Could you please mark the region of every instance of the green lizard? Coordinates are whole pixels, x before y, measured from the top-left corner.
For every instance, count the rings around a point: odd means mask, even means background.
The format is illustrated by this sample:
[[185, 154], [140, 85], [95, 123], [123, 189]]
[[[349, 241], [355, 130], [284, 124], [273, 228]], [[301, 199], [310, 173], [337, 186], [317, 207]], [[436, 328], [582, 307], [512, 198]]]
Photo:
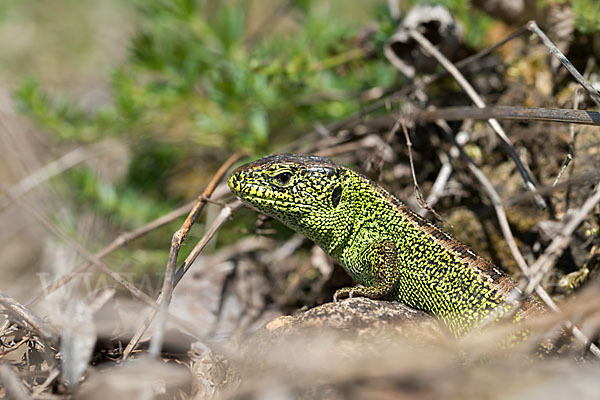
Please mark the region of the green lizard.
[[[338, 289], [333, 299], [356, 296], [392, 299], [436, 315], [457, 338], [464, 335], [495, 311], [494, 318], [499, 317], [512, 307], [504, 301], [509, 293], [516, 288], [516, 283], [491, 263], [478, 255], [450, 235], [419, 216], [381, 187], [362, 175], [322, 157], [284, 154], [265, 157], [237, 168], [229, 178], [228, 183], [232, 192], [244, 202], [261, 212], [277, 219], [314, 241], [345, 268], [348, 274], [362, 286]], [[515, 315], [516, 321], [544, 310], [535, 299], [527, 298]]]

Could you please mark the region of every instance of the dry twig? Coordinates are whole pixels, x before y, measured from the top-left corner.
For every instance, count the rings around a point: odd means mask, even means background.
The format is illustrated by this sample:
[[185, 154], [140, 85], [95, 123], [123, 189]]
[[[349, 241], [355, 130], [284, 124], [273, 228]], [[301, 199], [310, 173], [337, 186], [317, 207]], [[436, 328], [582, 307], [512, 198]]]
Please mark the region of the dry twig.
[[597, 105], [600, 106], [600, 95], [582, 75], [577, 70], [573, 65], [545, 34], [537, 25], [535, 21], [529, 21], [527, 24], [527, 29], [536, 34], [541, 39], [543, 43], [556, 58], [560, 61], [576, 80], [586, 91]]
[[[156, 330], [150, 344], [150, 354], [153, 356], [158, 356], [161, 348], [163, 339], [168, 307], [170, 303], [173, 290], [175, 286], [175, 276], [177, 259], [180, 248], [190, 231], [192, 226], [195, 222], [206, 203], [207, 193], [212, 193], [229, 168], [246, 153], [239, 152], [232, 155], [219, 169], [213, 178], [209, 183], [203, 194], [199, 197], [198, 202], [187, 217], [182, 226], [173, 236], [161, 291], [161, 299], [158, 301], [159, 307], [157, 326]], [[216, 233], [215, 230], [210, 237]]]
[[[159, 322], [157, 330], [158, 334], [153, 339], [151, 346], [151, 354], [158, 355], [162, 343], [162, 339], [164, 332], [164, 326], [167, 316], [167, 309], [173, 289], [179, 280], [175, 280], [176, 275], [181, 279], [182, 274], [175, 273], [175, 265], [180, 246], [187, 236], [192, 226], [207, 202], [219, 182], [223, 177], [229, 168], [242, 157], [245, 153], [239, 152], [233, 155], [220, 167], [198, 199], [196, 204], [189, 214], [182, 226], [173, 236], [172, 244], [170, 252], [162, 290], [160, 295], [156, 302], [155, 307], [164, 307], [161, 312], [163, 320]], [[127, 359], [138, 343], [144, 333], [157, 314], [157, 309], [153, 307], [149, 315], [130, 341], [124, 351], [123, 355], [123, 359]], [[218, 228], [227, 218], [219, 219], [212, 224], [217, 227], [214, 232], [210, 229], [203, 237], [199, 243], [204, 241], [205, 245], [212, 237]], [[233, 207], [225, 207], [219, 215], [223, 215], [228, 209], [231, 214]], [[165, 302], [165, 294], [168, 300]], [[184, 273], [187, 269], [184, 266]], [[216, 224], [219, 220], [220, 224]]]
[[76, 148], [76, 149], [47, 164], [41, 168], [37, 170], [9, 188], [0, 198], [0, 211], [7, 207], [10, 203], [15, 201], [45, 181], [57, 175], [86, 160], [90, 155], [89, 150], [84, 148]]
[[[445, 121], [439, 120], [438, 124], [445, 133], [448, 139], [459, 152], [473, 174], [479, 181], [488, 195], [493, 205], [504, 237], [517, 264], [526, 277], [532, 276], [533, 268], [529, 268], [517, 245], [509, 225], [505, 210], [501, 203], [500, 197], [484, 174], [476, 165], [473, 161], [462, 149], [455, 139], [450, 128]], [[589, 346], [590, 351], [597, 357], [600, 358], [600, 349], [594, 344], [571, 322], [567, 321], [565, 325], [573, 334], [577, 340]], [[526, 293], [530, 294], [535, 290], [538, 295], [553, 311], [559, 311], [559, 308], [542, 286], [540, 285], [541, 279]], [[519, 290], [514, 290], [506, 301], [513, 304], [513, 309], [517, 310], [523, 298], [523, 291]], [[488, 317], [481, 325], [483, 326], [492, 321], [497, 317], [496, 313], [492, 312]], [[527, 280], [531, 283], [531, 277]]]
[[[173, 279], [173, 289], [191, 265], [219, 229], [222, 224], [226, 222], [235, 211], [241, 206], [241, 202], [236, 201], [224, 207], [219, 215], [207, 230], [203, 236], [198, 242], [190, 254], [174, 275]], [[127, 359], [135, 348], [141, 338], [156, 316], [159, 311], [159, 305], [164, 301], [162, 292], [155, 303], [157, 303], [146, 318], [143, 325], [136, 332], [128, 344], [123, 353], [123, 359]]]
[[399, 129], [396, 126], [401, 126], [405, 139], [406, 144], [408, 151], [410, 168], [413, 181], [415, 197], [417, 201], [422, 208], [427, 210], [431, 212], [439, 221], [444, 222], [443, 218], [429, 205], [425, 199], [422, 191], [419, 186], [417, 181], [416, 174], [414, 166], [412, 150], [412, 145], [405, 121], [401, 119], [396, 122], [395, 130]]
[[32, 399], [27, 388], [23, 384], [16, 373], [12, 370], [10, 366], [6, 365], [0, 365], [0, 382], [2, 383], [2, 387], [6, 390], [7, 398], [18, 400], [27, 400]]
[[419, 122], [429, 122], [441, 119], [449, 121], [454, 121], [468, 119], [482, 120], [483, 119], [489, 119], [554, 122], [560, 122], [585, 125], [600, 126], [600, 112], [594, 111], [580, 110], [518, 107], [502, 106], [493, 106], [484, 108], [462, 107], [449, 107], [425, 110], [414, 111], [406, 115], [406, 119], [413, 119]]
[[[486, 106], [484, 101], [459, 71], [430, 41], [417, 31], [413, 30], [410, 33], [411, 37], [430, 54], [449, 72], [478, 108], [485, 108]], [[510, 140], [497, 120], [489, 117], [488, 122], [503, 144], [514, 161], [528, 189], [533, 193], [537, 206], [542, 209], [546, 208], [546, 204], [542, 197], [538, 194], [535, 186], [527, 170], [519, 158]]]
[[16, 320], [32, 330], [43, 339], [53, 344], [58, 344], [58, 336], [56, 330], [34, 314], [24, 306], [19, 303], [11, 297], [0, 291], [0, 303]]

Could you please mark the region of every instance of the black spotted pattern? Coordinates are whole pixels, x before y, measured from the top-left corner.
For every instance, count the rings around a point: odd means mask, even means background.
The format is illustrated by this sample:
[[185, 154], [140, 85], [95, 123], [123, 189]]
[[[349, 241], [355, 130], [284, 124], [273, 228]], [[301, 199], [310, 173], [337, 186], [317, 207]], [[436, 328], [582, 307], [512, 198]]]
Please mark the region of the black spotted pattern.
[[[463, 335], [479, 323], [494, 309], [500, 306], [498, 318], [510, 308], [503, 300], [517, 285], [496, 267], [451, 236], [416, 214], [388, 192], [364, 176], [321, 157], [284, 154], [269, 156], [237, 168], [229, 178], [229, 187], [239, 198], [259, 211], [276, 218], [313, 240], [343, 265], [347, 272], [364, 287], [342, 289], [336, 293], [336, 298], [354, 295], [377, 298], [392, 297], [401, 302], [437, 315], [456, 336]], [[528, 313], [541, 309], [537, 302], [529, 299], [517, 315], [517, 319]], [[289, 180], [284, 184], [275, 177], [283, 172], [290, 172]]]

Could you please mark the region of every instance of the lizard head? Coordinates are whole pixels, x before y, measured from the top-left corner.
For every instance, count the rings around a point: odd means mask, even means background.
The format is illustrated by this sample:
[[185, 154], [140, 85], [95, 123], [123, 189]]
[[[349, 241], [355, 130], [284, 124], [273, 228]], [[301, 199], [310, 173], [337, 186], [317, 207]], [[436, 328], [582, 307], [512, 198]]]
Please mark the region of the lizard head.
[[303, 233], [320, 244], [326, 244], [323, 237], [332, 226], [340, 227], [340, 219], [349, 215], [343, 209], [343, 176], [346, 169], [335, 164], [327, 158], [302, 155], [281, 154], [268, 156], [253, 162], [240, 166], [229, 177], [228, 184], [231, 191], [244, 202], [259, 211], [280, 220], [292, 228]]

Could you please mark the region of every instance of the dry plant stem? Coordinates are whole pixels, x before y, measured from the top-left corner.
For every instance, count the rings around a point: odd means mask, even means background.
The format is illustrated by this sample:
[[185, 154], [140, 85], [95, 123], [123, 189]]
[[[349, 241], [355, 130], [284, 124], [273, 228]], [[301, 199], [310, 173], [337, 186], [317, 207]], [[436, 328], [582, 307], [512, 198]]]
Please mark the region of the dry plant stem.
[[[393, 139], [400, 127], [400, 123], [404, 124], [404, 119], [397, 119], [394, 125], [386, 137], [383, 144], [376, 153], [374, 159], [378, 159], [375, 167], [374, 167], [377, 172], [378, 170], [378, 180], [382, 179], [383, 170], [383, 166], [385, 159], [384, 152], [388, 149], [392, 150], [391, 147], [391, 143]], [[407, 144], [410, 158], [412, 159], [412, 144], [408, 138]], [[414, 167], [413, 163], [410, 165]], [[416, 184], [416, 179], [414, 181]], [[422, 195], [422, 191], [420, 194]]]
[[[182, 277], [219, 229], [221, 225], [229, 219], [229, 218], [241, 205], [240, 201], [236, 201], [224, 207], [203, 236], [186, 259], [175, 275], [173, 286], [176, 286]], [[156, 306], [146, 318], [143, 324], [134, 335], [124, 350], [123, 355], [124, 360], [128, 358], [139, 342], [139, 341], [158, 313], [159, 308]], [[162, 305], [164, 297], [162, 292], [156, 302]]]
[[[588, 184], [592, 185], [600, 179], [600, 171], [593, 170], [595, 171], [588, 171], [574, 176], [565, 181], [554, 186], [551, 185], [538, 187], [539, 193], [546, 196], [552, 195], [560, 191], [568, 191], [571, 187], [579, 185], [586, 185]], [[516, 194], [506, 201], [506, 207], [512, 207], [523, 202], [531, 197], [530, 193]]]
[[[416, 79], [413, 83], [404, 86], [399, 90], [389, 90], [382, 94], [381, 98], [363, 109], [339, 121], [329, 124], [325, 129], [330, 132], [341, 129], [349, 125], [357, 122], [366, 115], [378, 110], [387, 105], [390, 101], [390, 97], [397, 99], [401, 99], [411, 92], [417, 89], [422, 89], [439, 79], [447, 75], [447, 72], [440, 72], [426, 77], [422, 79]], [[492, 46], [455, 63], [456, 68], [463, 68], [485, 57], [501, 46], [519, 36], [529, 29], [524, 25], [516, 31], [510, 34], [505, 38]], [[305, 135], [302, 140], [307, 140]], [[315, 133], [314, 130], [311, 134]]]
[[440, 119], [451, 121], [470, 119], [480, 120], [487, 119], [513, 120], [555, 122], [562, 122], [574, 124], [600, 126], [600, 112], [594, 111], [580, 110], [541, 108], [511, 107], [509, 106], [492, 106], [483, 108], [465, 107], [450, 107], [416, 111], [407, 114], [405, 118], [414, 120], [420, 122], [431, 122]]
[[60, 374], [60, 370], [58, 369], [52, 369], [51, 372], [46, 379], [42, 384], [33, 388], [33, 394], [34, 398], [39, 399], [43, 399], [42, 393], [49, 387]]
[[[523, 291], [531, 294], [531, 290], [535, 290], [542, 300], [554, 311], [559, 311], [558, 307], [545, 290], [539, 284], [545, 275], [552, 267], [570, 242], [574, 231], [600, 201], [600, 185], [598, 185], [594, 194], [589, 198], [575, 215], [564, 225], [559, 234], [530, 268], [531, 273]], [[575, 338], [588, 347], [591, 353], [600, 359], [600, 349], [585, 336], [581, 330], [570, 321], [565, 321], [566, 328], [571, 331]]]
[[0, 197], [0, 211], [40, 184], [82, 162], [86, 160], [90, 155], [88, 149], [80, 147], [47, 164], [41, 168], [26, 177], [16, 184], [10, 187], [5, 194]]
[[163, 285], [161, 291], [161, 301], [158, 302], [159, 306], [157, 325], [156, 331], [152, 338], [149, 351], [151, 356], [158, 356], [161, 350], [164, 333], [164, 328], [166, 323], [168, 306], [171, 300], [172, 292], [174, 288], [174, 278], [178, 254], [181, 246], [206, 203], [207, 193], [212, 193], [229, 168], [238, 160], [244, 156], [245, 152], [237, 152], [232, 155], [219, 169], [202, 194], [199, 198], [197, 203], [188, 216], [179, 230], [173, 235], [164, 277]]
[[[438, 201], [442, 195], [450, 177], [453, 169], [452, 166], [451, 158], [443, 154], [439, 154], [439, 156], [442, 160], [442, 165], [427, 197], [425, 201], [432, 208]], [[422, 217], [426, 216], [429, 210], [423, 208], [418, 210], [417, 214]]]
[[[24, 344], [31, 340], [31, 336], [29, 335], [24, 335], [20, 341], [16, 343], [6, 350], [0, 352], [0, 359], [1, 359], [6, 355], [18, 349]], [[4, 325], [8, 326], [10, 325], [10, 321], [9, 319], [5, 320], [5, 321]], [[3, 331], [0, 335], [1, 336], [5, 335]], [[5, 329], [3, 325], [2, 330], [4, 330]]]
[[[128, 281], [124, 279], [117, 273], [113, 271], [95, 256], [91, 254], [84, 248], [58, 230], [55, 226], [33, 208], [26, 203], [20, 202], [19, 204], [27, 209], [30, 215], [33, 215], [46, 229], [72, 247], [81, 255], [88, 260], [89, 263], [99, 268], [105, 273], [139, 299], [154, 310], [159, 307], [152, 298]], [[188, 327], [186, 323], [176, 318], [172, 318], [179, 328], [180, 327], [196, 336], [193, 328]]]
[[483, 172], [477, 166], [471, 158], [463, 151], [461, 146], [456, 141], [449, 125], [444, 120], [440, 120], [436, 123], [444, 132], [449, 141], [457, 150], [462, 159], [466, 162], [469, 169], [480, 183], [486, 192], [494, 208], [502, 231], [509, 248], [519, 267], [526, 276], [529, 272], [529, 268], [517, 245], [513, 235], [503, 206], [502, 205], [500, 197]]
[[[198, 200], [188, 203], [131, 232], [123, 233], [103, 249], [94, 255], [96, 258], [101, 259], [115, 250], [140, 237], [155, 229], [156, 229], [188, 213], [194, 204], [198, 207]], [[84, 271], [92, 265], [89, 261], [82, 264], [66, 276], [55, 281], [41, 291], [38, 295], [31, 299], [26, 304], [29, 306], [36, 303], [43, 298], [66, 284], [79, 274]], [[220, 168], [222, 169], [226, 164], [227, 169], [243, 155], [242, 153], [236, 153]], [[202, 194], [207, 201], [214, 191], [216, 185], [212, 185], [211, 190], [207, 190]]]
[[528, 30], [536, 34], [541, 39], [543, 43], [549, 50], [565, 67], [577, 81], [588, 93], [594, 102], [600, 107], [600, 95], [582, 75], [577, 70], [564, 55], [552, 42], [538, 26], [535, 21], [528, 21], [527, 26]]
[[[517, 246], [499, 196], [485, 175], [462, 149], [453, 136], [451, 129], [445, 121], [441, 120], [436, 123], [445, 133], [448, 139], [459, 153], [473, 174], [478, 180], [486, 191], [493, 205], [504, 237], [508, 244], [512, 254], [523, 274], [527, 277], [531, 276], [532, 271], [529, 267]], [[590, 350], [596, 357], [600, 358], [600, 349], [594, 344], [573, 324], [569, 320], [564, 324], [573, 334], [577, 340], [589, 346]], [[546, 291], [538, 283], [533, 288], [545, 304], [555, 312], [559, 311], [559, 308]], [[516, 292], [517, 302], [522, 301], [522, 295]], [[492, 312], [488, 321], [495, 319]], [[517, 309], [518, 305], [513, 308]], [[513, 302], [512, 298], [509, 302]]]
[[361, 149], [371, 148], [376, 147], [376, 143], [373, 141], [371, 136], [368, 136], [360, 140], [352, 142], [344, 143], [318, 150], [311, 153], [312, 154], [324, 157], [331, 157], [340, 154], [347, 153], [351, 153]]
[[191, 266], [212, 238], [217, 232], [222, 224], [228, 220], [243, 204], [239, 201], [235, 201], [227, 205], [226, 204], [206, 232], [193, 249], [180, 267], [176, 271], [174, 279], [174, 286], [176, 286], [187, 272]]
[[[427, 204], [433, 207], [442, 195], [453, 170], [452, 162], [459, 156], [458, 151], [453, 147], [448, 154], [440, 154], [440, 158], [442, 161], [442, 165], [426, 200]], [[463, 135], [458, 135], [455, 139], [460, 146], [462, 146], [468, 142], [468, 134]], [[466, 120], [461, 128], [461, 131], [465, 131], [469, 128], [464, 127], [466, 126], [471, 127], [471, 120]], [[426, 209], [421, 209], [418, 213], [421, 217], [426, 217], [428, 210]]]
[[21, 202], [19, 204], [27, 209], [30, 215], [34, 216], [47, 230], [59, 238], [83, 257], [91, 264], [97, 267], [130, 292], [134, 296], [141, 300], [149, 306], [154, 306], [154, 300], [149, 296], [137, 288], [131, 283], [122, 277], [111, 269], [94, 255], [90, 253], [83, 247], [73, 240], [65, 235], [58, 229], [40, 213], [27, 203]]
[[[422, 79], [416, 79], [411, 83], [404, 86], [399, 90], [389, 89], [382, 94], [378, 100], [366, 106], [361, 110], [338, 121], [332, 123], [321, 129], [316, 129], [294, 142], [283, 148], [292, 149], [297, 149], [299, 143], [314, 135], [320, 130], [331, 132], [339, 130], [347, 126], [358, 122], [365, 116], [380, 109], [389, 105], [391, 99], [400, 100], [410, 93], [417, 89], [423, 90], [425, 87], [448, 74], [447, 72], [442, 72], [427, 76]], [[505, 38], [492, 46], [455, 63], [456, 68], [462, 68], [485, 57], [501, 46], [519, 36], [528, 30], [527, 24], [510, 34]], [[312, 152], [316, 152], [316, 146]]]
[[18, 400], [28, 400], [32, 399], [28, 391], [21, 381], [16, 373], [12, 369], [10, 366], [5, 364], [6, 365], [0, 365], [0, 382], [6, 393], [7, 398]]
[[25, 307], [9, 296], [2, 292], [0, 292], [0, 304], [18, 321], [25, 324], [29, 329], [33, 330], [36, 334], [53, 344], [58, 344], [58, 336], [54, 329], [41, 319], [35, 315]]
[[[574, 124], [569, 124], [569, 132], [570, 136], [569, 141], [569, 149], [563, 165], [558, 172], [558, 174], [552, 185], [552, 188], [556, 186], [565, 172], [565, 171], [573, 159], [575, 152], [575, 136], [576, 136]], [[573, 102], [573, 107], [576, 111], [579, 107], [579, 87], [575, 91]]]
[[[119, 236], [103, 249], [93, 255], [98, 259], [101, 259], [115, 250], [144, 235], [188, 213], [196, 201], [186, 204], [133, 231], [124, 233]], [[92, 262], [84, 262], [67, 275], [50, 284], [34, 297], [25, 304], [30, 306], [35, 304], [46, 296], [57, 290], [69, 282], [80, 273], [92, 266]]]
[[559, 231], [558, 235], [553, 239], [550, 245], [546, 248], [544, 252], [535, 262], [532, 266], [528, 281], [524, 288], [526, 294], [532, 293], [535, 287], [540, 284], [544, 276], [548, 273], [562, 253], [572, 240], [572, 236], [575, 231], [583, 221], [593, 210], [600, 201], [600, 185], [598, 185], [593, 195], [587, 199], [583, 205], [563, 226]]
[[[410, 36], [430, 54], [449, 72], [478, 108], [485, 108], [486, 106], [484, 102], [478, 94], [454, 65], [426, 38], [422, 34], [415, 30], [410, 30]], [[538, 194], [534, 184], [527, 170], [520, 160], [510, 140], [499, 123], [496, 119], [490, 118], [488, 122], [497, 135], [501, 140], [517, 167], [528, 189], [533, 193], [536, 204], [540, 209], [546, 208], [546, 204], [542, 197]]]
[[524, 25], [515, 31], [510, 34], [506, 37], [490, 47], [480, 51], [471, 56], [465, 58], [461, 60], [456, 62], [455, 65], [457, 68], [461, 68], [492, 53], [494, 51], [508, 42], [518, 37], [522, 34], [528, 30], [528, 26]]
[[397, 124], [401, 125], [408, 151], [409, 157], [409, 161], [414, 187], [415, 198], [421, 207], [431, 212], [439, 221], [444, 222], [443, 218], [425, 201], [422, 191], [419, 186], [417, 181], [413, 158], [412, 149], [412, 143], [404, 120], [399, 119], [396, 124], [392, 130], [393, 133], [398, 129]]

